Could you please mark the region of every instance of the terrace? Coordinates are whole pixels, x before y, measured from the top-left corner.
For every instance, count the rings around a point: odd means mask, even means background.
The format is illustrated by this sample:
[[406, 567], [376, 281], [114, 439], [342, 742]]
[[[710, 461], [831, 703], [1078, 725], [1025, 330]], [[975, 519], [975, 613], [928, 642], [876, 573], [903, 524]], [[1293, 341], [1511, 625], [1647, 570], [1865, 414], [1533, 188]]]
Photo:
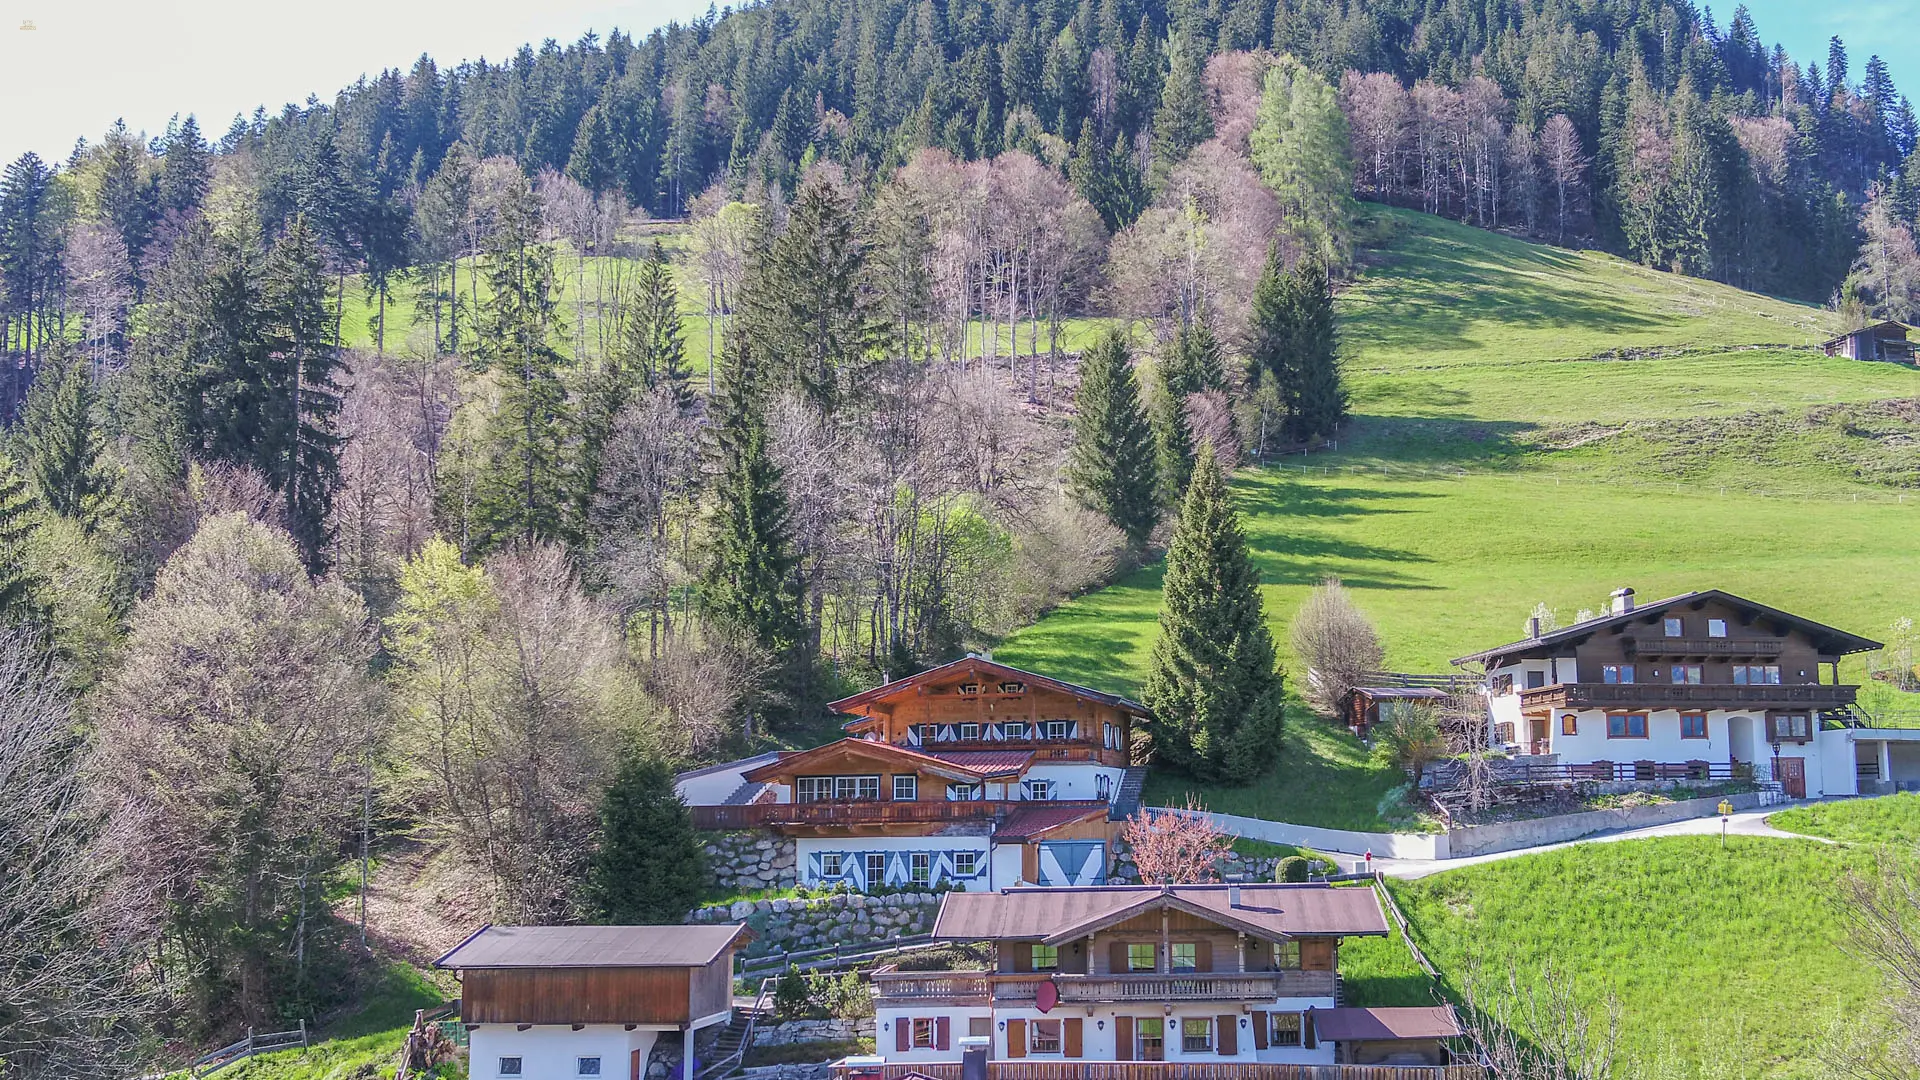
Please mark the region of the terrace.
[[1335, 973], [1326, 971], [1156, 973], [1130, 974], [1085, 974], [1065, 973], [1001, 974], [984, 971], [906, 972], [882, 968], [871, 975], [876, 997], [882, 1004], [923, 1003], [1020, 1006], [1034, 1001], [1040, 985], [1049, 981], [1057, 988], [1060, 1002], [1071, 1004], [1142, 1002], [1268, 1000], [1288, 996], [1334, 996], [1338, 990]]
[[1857, 685], [1811, 684], [1735, 685], [1728, 684], [1598, 683], [1559, 683], [1521, 691], [1521, 709], [1528, 712], [1553, 708], [1604, 708], [1649, 709], [1690, 707], [1699, 708], [1815, 709], [1836, 708], [1854, 703]]

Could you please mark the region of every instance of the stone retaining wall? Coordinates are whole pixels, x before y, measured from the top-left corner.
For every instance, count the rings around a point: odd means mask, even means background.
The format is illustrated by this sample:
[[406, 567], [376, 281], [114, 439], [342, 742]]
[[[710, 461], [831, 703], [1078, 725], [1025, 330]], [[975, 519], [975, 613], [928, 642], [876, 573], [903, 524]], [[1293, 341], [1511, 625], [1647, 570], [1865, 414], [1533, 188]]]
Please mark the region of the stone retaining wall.
[[[1508, 851], [1572, 840], [1602, 832], [1621, 831], [1716, 815], [1720, 797], [1714, 797], [1615, 809], [1605, 809], [1542, 818], [1454, 829], [1446, 836], [1452, 858]], [[1778, 797], [1765, 791], [1725, 796], [1737, 812], [1769, 804]]]
[[755, 1027], [753, 1040], [755, 1046], [780, 1046], [798, 1044], [847, 1042], [860, 1038], [872, 1039], [875, 1035], [875, 1020], [872, 1016], [851, 1020], [843, 1019], [797, 1020]]
[[942, 893], [906, 893], [872, 896], [861, 894], [836, 893], [824, 897], [745, 901], [696, 909], [687, 916], [688, 923], [746, 922], [758, 935], [745, 951], [747, 957], [828, 947], [838, 944], [859, 945], [930, 932]]
[[[1278, 857], [1250, 857], [1231, 852], [1216, 865], [1220, 878], [1225, 881], [1274, 882], [1279, 861]], [[1114, 862], [1109, 875], [1110, 884], [1138, 884], [1140, 877], [1129, 847], [1124, 841], [1116, 840]]]
[[735, 1076], [744, 1080], [826, 1080], [830, 1076], [829, 1061], [805, 1064], [793, 1063], [753, 1067], [740, 1070]]
[[716, 887], [724, 893], [746, 893], [793, 888], [797, 883], [797, 858], [794, 838], [764, 831], [706, 833], [702, 845]]

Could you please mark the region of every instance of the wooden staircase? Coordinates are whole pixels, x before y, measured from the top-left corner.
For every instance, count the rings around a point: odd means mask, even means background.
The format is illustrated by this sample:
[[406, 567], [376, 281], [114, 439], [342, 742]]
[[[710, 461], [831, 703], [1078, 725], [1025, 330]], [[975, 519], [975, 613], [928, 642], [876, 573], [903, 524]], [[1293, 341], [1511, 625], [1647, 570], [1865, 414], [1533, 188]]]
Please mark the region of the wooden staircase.
[[711, 1060], [697, 1069], [696, 1080], [717, 1080], [730, 1075], [740, 1068], [747, 1050], [751, 1048], [754, 1031], [761, 1016], [770, 1014], [773, 991], [780, 977], [776, 975], [764, 978], [754, 1004], [746, 1010], [735, 1008], [727, 1025], [720, 1034], [711, 1052]]

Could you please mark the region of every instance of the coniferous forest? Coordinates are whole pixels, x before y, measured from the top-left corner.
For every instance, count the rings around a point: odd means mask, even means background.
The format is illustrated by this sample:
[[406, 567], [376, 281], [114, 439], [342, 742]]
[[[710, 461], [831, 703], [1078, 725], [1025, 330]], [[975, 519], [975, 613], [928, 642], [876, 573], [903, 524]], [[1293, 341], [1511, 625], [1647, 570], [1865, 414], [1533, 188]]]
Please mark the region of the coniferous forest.
[[678, 920], [702, 889], [698, 848], [671, 791], [671, 766], [824, 737], [824, 701], [993, 641], [1059, 602], [1175, 548], [1158, 701], [1191, 717], [1156, 733], [1169, 765], [1202, 775], [1258, 777], [1275, 751], [1281, 685], [1226, 478], [1236, 463], [1333, 440], [1348, 414], [1333, 297], [1360, 257], [1355, 200], [1383, 202], [1865, 315], [1911, 318], [1920, 307], [1920, 125], [1879, 58], [1787, 56], [1740, 7], [1727, 24], [1673, 0], [1226, 0], [1194, 5], [1129, 0], [776, 0], [648, 32], [524, 46], [504, 63], [414, 64], [212, 131], [190, 116], [151, 136], [117, 126], [56, 162], [23, 155], [0, 182], [0, 1009], [0, 1075], [119, 1077], [225, 1034], [323, 1014], [357, 992], [366, 942], [353, 903], [376, 856], [401, 840], [440, 852], [432, 894], [478, 920]]

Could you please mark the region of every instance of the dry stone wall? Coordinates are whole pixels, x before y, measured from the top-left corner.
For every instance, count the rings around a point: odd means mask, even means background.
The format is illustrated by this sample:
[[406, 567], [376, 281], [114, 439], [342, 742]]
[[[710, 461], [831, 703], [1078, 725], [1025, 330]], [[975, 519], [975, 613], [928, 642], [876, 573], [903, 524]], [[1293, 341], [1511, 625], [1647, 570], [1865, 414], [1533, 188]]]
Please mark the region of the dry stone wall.
[[702, 844], [717, 890], [723, 893], [749, 893], [793, 888], [797, 883], [797, 862], [794, 838], [763, 831], [708, 833]]
[[757, 935], [744, 952], [747, 957], [822, 948], [838, 945], [856, 946], [929, 932], [938, 909], [941, 893], [905, 893], [871, 896], [862, 894], [836, 893], [820, 897], [765, 899], [705, 907], [689, 912], [687, 923], [746, 922]]

